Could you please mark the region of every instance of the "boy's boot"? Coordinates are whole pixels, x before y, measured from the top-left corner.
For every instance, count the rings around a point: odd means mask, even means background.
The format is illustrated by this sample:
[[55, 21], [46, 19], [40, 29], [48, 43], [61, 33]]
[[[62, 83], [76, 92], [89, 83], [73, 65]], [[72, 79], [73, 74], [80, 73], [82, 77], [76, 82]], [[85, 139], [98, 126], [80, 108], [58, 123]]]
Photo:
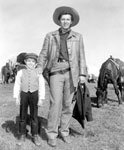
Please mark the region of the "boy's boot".
[[19, 139], [19, 142], [16, 144], [21, 145], [22, 145], [23, 142], [25, 142], [26, 135], [22, 134]]
[[18, 145], [21, 145], [24, 141], [25, 143], [26, 133], [26, 125], [24, 121], [20, 121], [19, 124], [19, 130], [20, 136]]
[[20, 137], [20, 141], [25, 142], [26, 135], [21, 135]]

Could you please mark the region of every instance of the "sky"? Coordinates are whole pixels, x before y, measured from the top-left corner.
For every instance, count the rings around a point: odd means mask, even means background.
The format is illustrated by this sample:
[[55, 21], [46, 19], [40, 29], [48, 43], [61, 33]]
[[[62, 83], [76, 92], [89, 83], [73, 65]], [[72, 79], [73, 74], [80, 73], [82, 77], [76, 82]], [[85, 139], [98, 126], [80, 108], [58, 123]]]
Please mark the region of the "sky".
[[0, 68], [10, 59], [15, 58], [19, 53], [24, 52], [34, 52], [39, 55], [40, 51], [41, 51], [44, 38], [47, 33], [58, 29], [59, 27], [54, 23], [52, 18], [54, 11], [57, 7], [64, 6], [69, 6], [74, 8], [78, 11], [80, 18], [79, 24], [71, 29], [82, 34], [83, 36], [87, 67], [88, 67], [88, 72], [94, 74], [98, 76], [100, 67], [104, 61], [108, 59], [111, 54], [114, 58], [118, 58], [124, 61], [124, 0], [0, 0]]

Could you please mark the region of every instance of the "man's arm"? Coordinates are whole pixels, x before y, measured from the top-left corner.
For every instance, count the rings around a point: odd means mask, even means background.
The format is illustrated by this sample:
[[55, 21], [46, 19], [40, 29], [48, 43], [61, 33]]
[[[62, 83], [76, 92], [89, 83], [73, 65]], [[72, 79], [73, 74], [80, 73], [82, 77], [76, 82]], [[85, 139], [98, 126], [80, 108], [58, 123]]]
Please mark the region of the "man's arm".
[[79, 48], [80, 53], [79, 57], [80, 55], [79, 60], [80, 71], [79, 74], [80, 72], [79, 77], [80, 82], [85, 82], [86, 81], [87, 73], [87, 69], [85, 55], [84, 47], [83, 38], [81, 34], [80, 36], [80, 40], [79, 45], [80, 43]]
[[48, 54], [49, 44], [49, 39], [47, 35], [46, 36], [44, 40], [43, 46], [38, 58], [38, 62], [37, 67], [39, 71], [39, 73], [42, 73], [45, 65], [48, 58]]

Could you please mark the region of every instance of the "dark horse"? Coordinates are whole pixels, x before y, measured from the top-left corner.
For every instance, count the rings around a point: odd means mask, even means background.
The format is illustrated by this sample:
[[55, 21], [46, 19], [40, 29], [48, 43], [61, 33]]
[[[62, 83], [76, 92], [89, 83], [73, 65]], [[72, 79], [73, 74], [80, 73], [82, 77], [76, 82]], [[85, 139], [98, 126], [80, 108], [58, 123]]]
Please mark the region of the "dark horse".
[[124, 62], [123, 62], [119, 59], [115, 59], [111, 57], [109, 58], [102, 64], [99, 75], [97, 85], [97, 89], [96, 93], [97, 97], [97, 107], [100, 107], [105, 101], [107, 104], [107, 86], [109, 83], [113, 84], [114, 89], [118, 99], [119, 104], [122, 104], [122, 99], [124, 99]]
[[9, 64], [7, 62], [6, 65], [2, 67], [1, 71], [2, 77], [2, 81], [4, 84], [7, 83], [7, 85], [11, 74], [11, 72], [9, 66]]

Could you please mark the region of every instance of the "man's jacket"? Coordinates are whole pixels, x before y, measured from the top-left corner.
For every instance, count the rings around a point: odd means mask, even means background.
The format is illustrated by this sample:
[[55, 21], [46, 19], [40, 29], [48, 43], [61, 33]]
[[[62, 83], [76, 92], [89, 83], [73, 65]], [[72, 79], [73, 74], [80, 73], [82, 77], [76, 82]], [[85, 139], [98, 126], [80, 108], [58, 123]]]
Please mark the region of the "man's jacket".
[[92, 116], [92, 112], [91, 101], [90, 94], [87, 86], [85, 85], [87, 84], [83, 84], [79, 83], [78, 84], [77, 90], [73, 98], [73, 100], [77, 100], [76, 101], [73, 111], [73, 118], [75, 118], [81, 125], [83, 129], [84, 127], [84, 120], [86, 119], [87, 121], [91, 121], [93, 120]]
[[[86, 75], [87, 74], [86, 65], [84, 49], [83, 40], [82, 35], [78, 33], [71, 30], [67, 39], [67, 48], [69, 56], [69, 62], [71, 70], [72, 78], [73, 82], [75, 87], [77, 87], [78, 83], [79, 75], [82, 74]], [[57, 29], [56, 31], [48, 33], [45, 38], [42, 49], [39, 56], [38, 61], [38, 68], [41, 68], [42, 73], [45, 67], [49, 68], [53, 67], [51, 66], [58, 61], [60, 49], [60, 37], [59, 32]]]

